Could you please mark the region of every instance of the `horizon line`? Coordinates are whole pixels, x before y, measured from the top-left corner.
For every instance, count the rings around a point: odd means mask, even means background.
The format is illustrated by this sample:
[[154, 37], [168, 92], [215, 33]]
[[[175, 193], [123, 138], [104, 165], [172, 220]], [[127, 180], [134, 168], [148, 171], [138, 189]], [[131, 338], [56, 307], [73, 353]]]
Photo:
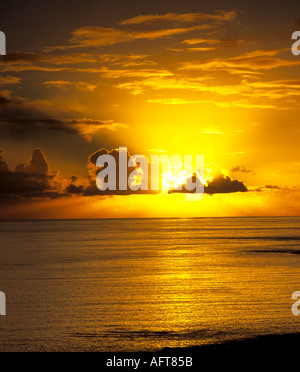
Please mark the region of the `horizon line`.
[[24, 222], [45, 221], [87, 221], [116, 220], [165, 220], [169, 219], [178, 220], [186, 220], [209, 219], [226, 219], [224, 218], [230, 219], [262, 218], [300, 218], [300, 215], [282, 216], [269, 216], [224, 216], [190, 217], [128, 217], [118, 218], [120, 217], [112, 218], [52, 218], [36, 219], [32, 218], [28, 219], [0, 219], [0, 222]]

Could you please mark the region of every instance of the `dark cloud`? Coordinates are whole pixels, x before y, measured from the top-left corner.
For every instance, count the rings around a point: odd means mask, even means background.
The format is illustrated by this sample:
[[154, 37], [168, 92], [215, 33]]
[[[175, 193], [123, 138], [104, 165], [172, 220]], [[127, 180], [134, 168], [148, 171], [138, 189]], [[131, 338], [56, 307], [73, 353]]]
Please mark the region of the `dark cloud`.
[[234, 167], [231, 171], [233, 173], [253, 173], [253, 171], [249, 169], [245, 168], [247, 167], [236, 166], [238, 167]]
[[[128, 187], [127, 191], [118, 190], [101, 192], [97, 187], [96, 183], [97, 175], [105, 168], [99, 168], [96, 166], [99, 156], [104, 155], [109, 155], [113, 156], [116, 162], [116, 177], [117, 185], [119, 185], [119, 150], [110, 150], [102, 149], [90, 155], [88, 163], [89, 181], [87, 185], [80, 185], [78, 176], [74, 176], [68, 179], [61, 177], [58, 171], [52, 171], [45, 155], [41, 149], [34, 149], [31, 158], [27, 162], [18, 164], [10, 171], [3, 157], [5, 151], [0, 148], [0, 199], [1, 205], [9, 203], [22, 203], [27, 200], [50, 199], [56, 199], [74, 196], [105, 196], [141, 194], [159, 194], [161, 191], [151, 191], [151, 164], [148, 165], [148, 190], [143, 190], [133, 191]], [[205, 188], [205, 193], [210, 194], [224, 193], [247, 192], [248, 190], [244, 183], [226, 176], [220, 175], [212, 180]], [[201, 186], [200, 181], [195, 175], [191, 176], [182, 187], [168, 193], [194, 193], [195, 191], [191, 191], [191, 184]], [[135, 172], [136, 176], [142, 174], [141, 172], [143, 159], [137, 156], [135, 159], [136, 166], [128, 169], [128, 176]], [[126, 157], [127, 165], [130, 158], [130, 153], [126, 152]], [[275, 186], [265, 186], [265, 188], [270, 188], [275, 189]]]
[[[208, 182], [207, 186], [204, 187], [204, 193], [211, 195], [218, 194], [232, 193], [243, 192], [249, 191], [244, 183], [233, 179], [228, 176], [220, 175], [215, 177], [212, 181]], [[201, 180], [194, 175], [188, 179], [184, 185], [179, 189], [172, 190], [168, 193], [195, 193], [195, 191], [187, 191], [191, 189], [191, 185], [196, 185], [199, 189], [201, 186]]]
[[[149, 169], [148, 190], [144, 190], [132, 191], [128, 186], [128, 190], [124, 191], [120, 190], [113, 191], [109, 190], [105, 191], [100, 191], [97, 187], [96, 182], [97, 176], [104, 168], [97, 168], [96, 164], [99, 157], [105, 155], [111, 155], [115, 159], [117, 172], [116, 173], [116, 183], [118, 188], [119, 182], [119, 169], [120, 165], [119, 160], [119, 150], [115, 149], [113, 150], [101, 149], [96, 152], [90, 155], [88, 164], [88, 168], [90, 177], [90, 183], [89, 187], [85, 190], [84, 195], [88, 196], [103, 195], [120, 195], [145, 194], [158, 194], [158, 191], [151, 191], [151, 179], [150, 175], [151, 171], [151, 164], [149, 164]], [[138, 164], [137, 167], [128, 167], [128, 176], [138, 168]], [[128, 151], [126, 155], [127, 159], [127, 165], [131, 156]], [[142, 160], [137, 157], [135, 162], [140, 163], [138, 162]]]
[[68, 129], [61, 125], [60, 121], [52, 119], [51, 117], [40, 110], [34, 104], [19, 98], [13, 98], [9, 96], [0, 95], [0, 134], [12, 137], [20, 137], [29, 136], [38, 129], [47, 129], [64, 130]]
[[217, 194], [233, 193], [240, 192], [247, 192], [248, 190], [247, 186], [242, 182], [231, 178], [232, 177], [221, 175], [219, 175], [211, 181], [208, 184], [205, 188], [205, 193], [210, 195]]
[[57, 171], [52, 171], [44, 154], [41, 149], [37, 149], [33, 150], [31, 159], [25, 163], [20, 163], [15, 166], [14, 170], [10, 171], [2, 156], [4, 152], [1, 148], [0, 153], [0, 205], [6, 205], [21, 204], [27, 201], [35, 201], [41, 199], [57, 199], [70, 196], [74, 194], [81, 194], [85, 191], [83, 186], [77, 186], [78, 178], [76, 177], [72, 177], [70, 186], [66, 187], [67, 181], [61, 177]]
[[41, 149], [34, 149], [31, 158], [27, 163], [16, 164], [14, 171], [10, 171], [4, 161], [2, 160], [1, 172], [0, 192], [1, 200], [8, 198], [12, 199], [45, 198], [58, 198], [62, 193], [62, 183], [57, 172], [51, 172], [46, 158]]
[[[160, 192], [151, 191], [151, 164], [149, 164], [149, 191], [145, 191], [139, 190], [137, 193], [130, 190], [126, 191], [110, 191], [102, 192], [97, 189], [96, 182], [97, 175], [102, 169], [96, 167], [97, 159], [102, 155], [111, 155], [115, 158], [117, 166], [117, 186], [119, 183], [119, 150], [114, 150], [110, 151], [105, 149], [101, 149], [90, 156], [88, 165], [90, 176], [90, 186], [85, 191], [85, 195], [127, 195], [139, 193], [140, 194], [156, 194]], [[228, 176], [220, 175], [211, 180], [204, 189], [206, 194], [211, 194], [209, 195], [225, 193], [247, 192], [248, 190], [247, 186], [242, 182]], [[180, 193], [195, 193], [196, 190], [188, 191], [192, 189], [191, 185], [195, 185], [199, 188], [202, 186], [201, 181], [195, 174], [193, 176], [187, 179], [185, 184], [177, 189], [169, 191], [169, 194]], [[133, 168], [128, 168], [128, 174], [135, 170]], [[127, 152], [127, 163], [131, 155]]]
[[78, 187], [78, 184], [79, 180], [77, 176], [74, 176], [70, 178], [71, 184], [67, 187], [66, 192], [69, 194], [82, 195], [85, 191], [85, 190], [84, 186], [80, 185]]
[[24, 137], [28, 137], [41, 131], [58, 131], [73, 134], [79, 134], [90, 141], [91, 135], [97, 133], [99, 130], [104, 128], [113, 130], [126, 126], [111, 120], [97, 120], [82, 118], [84, 119], [60, 119], [54, 118], [49, 115], [41, 108], [39, 108], [37, 103], [32, 103], [19, 98], [13, 98], [6, 96], [0, 94], [0, 134], [15, 138], [23, 139]]
[[279, 190], [283, 189], [279, 186], [277, 185], [265, 185], [266, 190], [267, 189]]
[[95, 58], [93, 55], [85, 53], [72, 53], [55, 55], [47, 54], [40, 54], [28, 52], [16, 52], [14, 53], [7, 53], [4, 59], [0, 57], [0, 71], [4, 73], [12, 71], [18, 72], [27, 71], [40, 71], [49, 72], [72, 71], [72, 72], [78, 70], [73, 66], [81, 64], [94, 63], [99, 61], [98, 57]]
[[14, 53], [6, 53], [8, 54], [4, 57], [6, 58], [1, 59], [1, 64], [7, 64], [21, 62], [26, 62], [30, 63], [40, 61], [42, 58], [43, 57], [39, 54], [27, 52], [18, 52]]
[[48, 175], [50, 172], [49, 166], [45, 156], [42, 151], [42, 150], [38, 149], [34, 149], [36, 150], [33, 150], [32, 157], [30, 161], [26, 163], [16, 165], [15, 170], [18, 173], [30, 174], [35, 175]]
[[[265, 186], [254, 189], [253, 191], [259, 192], [268, 191], [278, 191], [283, 190], [283, 188], [277, 185], [265, 185]], [[287, 188], [286, 190], [288, 190]]]
[[12, 171], [10, 170], [3, 158], [4, 150], [0, 148], [0, 204], [5, 205], [19, 204], [28, 201], [33, 201], [41, 199], [56, 199], [69, 197], [77, 195], [84, 195], [86, 191], [86, 186], [79, 185], [79, 178], [75, 175], [67, 180], [60, 176], [59, 171], [52, 171], [45, 155], [41, 149], [34, 149], [31, 158], [27, 162], [17, 164]]

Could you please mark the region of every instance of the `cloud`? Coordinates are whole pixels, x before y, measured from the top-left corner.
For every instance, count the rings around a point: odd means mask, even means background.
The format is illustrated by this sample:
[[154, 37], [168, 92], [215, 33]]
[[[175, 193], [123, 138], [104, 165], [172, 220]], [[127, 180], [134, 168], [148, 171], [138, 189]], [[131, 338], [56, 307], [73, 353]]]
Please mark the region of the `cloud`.
[[282, 188], [280, 186], [276, 185], [265, 185], [266, 190], [267, 189], [276, 190], [281, 190]]
[[227, 44], [234, 45], [238, 45], [242, 44], [246, 42], [245, 40], [235, 39], [211, 39], [207, 39], [203, 38], [199, 39], [193, 38], [195, 39], [189, 39], [182, 41], [182, 43], [187, 44], [191, 46], [192, 45], [206, 44], [211, 45], [222, 45]]
[[5, 127], [4, 131], [10, 133], [10, 134], [19, 136], [27, 134], [28, 135], [34, 131], [41, 130], [60, 131], [71, 134], [80, 134], [88, 140], [91, 140], [91, 135], [98, 133], [102, 129], [106, 129], [114, 131], [121, 128], [127, 128], [127, 126], [123, 124], [112, 122], [114, 121], [106, 121], [87, 119], [73, 119], [69, 120], [41, 118], [37, 119], [15, 119], [3, 121], [0, 120], [0, 126], [1, 122]]
[[180, 68], [180, 70], [193, 71], [193, 70], [212, 71], [226, 71], [233, 74], [249, 72], [263, 71], [270, 70], [282, 67], [287, 67], [296, 66], [300, 65], [300, 62], [296, 60], [287, 60], [276, 57], [276, 55], [286, 50], [279, 49], [277, 50], [258, 50], [243, 54], [239, 56], [225, 59], [218, 58], [211, 60], [207, 61], [195, 62], [187, 62], [183, 64]]
[[[52, 171], [45, 155], [41, 149], [34, 149], [31, 158], [26, 162], [17, 164], [11, 171], [3, 158], [4, 150], [0, 148], [0, 199], [1, 205], [21, 204], [25, 201], [31, 201], [53, 199], [60, 199], [72, 197], [109, 196], [119, 196], [160, 194], [162, 191], [151, 191], [151, 165], [149, 162], [149, 190], [142, 190], [134, 191], [130, 190], [123, 191], [121, 190], [100, 192], [96, 185], [96, 180], [97, 176], [102, 169], [96, 167], [98, 157], [102, 155], [112, 155], [116, 161], [117, 176], [117, 185], [119, 185], [119, 150], [111, 150], [101, 149], [90, 155], [88, 162], [89, 182], [86, 184], [80, 184], [78, 176], [74, 176], [67, 179], [63, 178], [58, 171]], [[228, 176], [220, 175], [212, 179], [204, 189], [207, 194], [245, 192], [248, 190], [244, 183], [233, 179]], [[187, 179], [181, 190], [170, 191], [170, 193], [190, 193], [186, 187], [190, 182], [201, 182], [193, 177]], [[138, 163], [143, 160], [137, 156], [135, 159], [137, 165], [128, 169], [128, 176], [135, 172], [137, 176], [142, 174]], [[126, 156], [127, 164], [131, 153], [127, 152]]]
[[[99, 195], [106, 196], [123, 195], [121, 196], [136, 194], [159, 194], [159, 191], [151, 191], [151, 177], [148, 178], [148, 190], [144, 190], [132, 191], [128, 186], [128, 190], [119, 190], [119, 170], [120, 166], [119, 157], [119, 150], [117, 149], [109, 150], [105, 149], [101, 149], [90, 155], [88, 163], [88, 167], [90, 178], [90, 185], [86, 189], [84, 193], [85, 196], [94, 196]], [[100, 191], [97, 187], [96, 183], [97, 175], [101, 172], [102, 168], [97, 168], [96, 165], [98, 158], [104, 155], [108, 155], [112, 156], [115, 160], [116, 164], [116, 179], [117, 189], [116, 191], [110, 190], [104, 191]], [[135, 172], [139, 167], [132, 167], [128, 169], [128, 176], [133, 172]], [[129, 152], [126, 153], [127, 165], [131, 156]], [[134, 161], [139, 162], [139, 157], [136, 157]], [[149, 173], [151, 173], [151, 164], [149, 164]]]
[[[176, 105], [191, 104], [199, 104], [212, 105], [223, 108], [239, 107], [246, 108], [272, 109], [277, 107], [282, 108], [282, 102], [279, 106], [274, 102], [266, 102], [261, 100], [261, 96], [248, 82], [244, 82], [233, 85], [209, 85], [210, 77], [193, 78], [174, 75], [169, 77], [151, 77], [133, 81], [123, 82], [116, 85], [119, 89], [124, 89], [129, 90], [132, 95], [139, 95], [145, 93], [146, 89], [150, 89], [154, 91], [162, 90], [196, 92], [202, 93], [201, 97], [196, 99], [187, 99], [175, 97], [171, 97], [148, 99], [147, 102], [151, 104]], [[215, 96], [222, 96], [222, 100], [221, 98]]]
[[183, 34], [194, 31], [208, 29], [212, 27], [211, 25], [198, 25], [193, 27], [181, 28], [161, 29], [157, 30], [145, 31], [127, 31], [119, 29], [99, 27], [83, 27], [76, 30], [72, 32], [72, 36], [71, 40], [72, 47], [97, 47], [118, 44], [118, 43], [131, 42], [135, 40], [153, 40], [157, 39], [164, 38], [176, 35]]
[[44, 198], [59, 198], [63, 192], [62, 188], [63, 186], [62, 181], [59, 176], [58, 172], [52, 172], [44, 154], [40, 149], [33, 150], [31, 159], [25, 163], [16, 164], [14, 171], [10, 171], [2, 158], [3, 150], [1, 150], [1, 154], [0, 171], [1, 175], [0, 190], [0, 197], [1, 201], [10, 200]]
[[[107, 63], [111, 65], [121, 65], [122, 68], [127, 67], [152, 66], [157, 65], [157, 63], [148, 59], [150, 55], [138, 54], [127, 55], [107, 54], [100, 54], [96, 52], [90, 53], [72, 53], [69, 51], [67, 53], [59, 54], [50, 54], [50, 50], [45, 50], [45, 54], [27, 53], [20, 52], [16, 53], [10, 53], [4, 58], [0, 60], [0, 72], [4, 73], [13, 72], [38, 71], [47, 72], [80, 72], [95, 74], [101, 73], [103, 69], [103, 64]], [[12, 77], [2, 77], [3, 81], [10, 84], [14, 83], [18, 83], [17, 78], [12, 79]], [[55, 47], [52, 49], [60, 49]], [[98, 67], [100, 63], [102, 67]], [[93, 65], [97, 67], [90, 66], [88, 65]], [[69, 47], [64, 48], [69, 49]]]
[[27, 71], [37, 71], [56, 72], [63, 71], [74, 70], [74, 68], [65, 68], [69, 65], [72, 66], [78, 64], [96, 63], [99, 62], [99, 58], [87, 53], [72, 53], [55, 55], [47, 54], [28, 53], [22, 52], [18, 52], [14, 53], [8, 53], [5, 57], [0, 60], [0, 72], [7, 72], [14, 71], [18, 72]]
[[69, 194], [77, 195], [81, 195], [84, 193], [85, 189], [85, 187], [81, 185], [78, 186], [78, 184], [79, 180], [77, 176], [74, 176], [70, 178], [71, 184], [67, 187], [66, 192]]
[[221, 42], [220, 40], [212, 39], [202, 39], [204, 38], [198, 39], [200, 38], [196, 39], [195, 38], [193, 39], [189, 39], [182, 41], [182, 43], [190, 45], [197, 45], [202, 44], [215, 45], [220, 43]]
[[[205, 174], [204, 193], [209, 195], [222, 194], [228, 194], [241, 192], [243, 193], [248, 192], [248, 189], [244, 182], [238, 180], [233, 178], [227, 174], [228, 172], [219, 168], [216, 164], [211, 163], [206, 165], [205, 170]], [[200, 178], [195, 174], [187, 179], [185, 184], [181, 185], [179, 189], [172, 190], [168, 193], [190, 193], [188, 190], [191, 188], [186, 186], [189, 184], [197, 184], [199, 189], [203, 184]]]
[[[168, 90], [169, 92], [164, 94], [164, 98], [158, 97], [148, 98], [147, 102], [151, 104], [173, 105], [196, 104], [213, 105], [222, 108], [227, 108], [236, 107], [250, 109], [285, 109], [296, 105], [300, 105], [298, 98], [300, 94], [300, 80], [295, 79], [291, 80], [259, 81], [254, 81], [249, 77], [249, 72], [244, 65], [242, 69], [235, 68], [226, 71], [235, 74], [248, 75], [247, 77], [240, 81], [230, 84], [214, 84], [214, 80], [213, 76], [193, 77], [187, 75], [169, 71], [156, 69], [150, 70], [115, 70], [103, 69], [102, 77], [119, 79], [118, 78], [128, 79], [127, 80], [116, 83], [116, 88], [128, 90], [132, 95], [140, 95], [151, 91]], [[203, 62], [201, 65], [190, 63], [187, 68], [192, 70], [199, 68], [205, 69], [207, 62]], [[175, 96], [174, 91], [185, 91], [189, 93], [188, 98]], [[202, 93], [191, 99], [191, 92]], [[273, 55], [275, 51], [270, 51], [269, 54]], [[222, 65], [218, 66], [222, 70]]]
[[266, 185], [262, 187], [259, 187], [252, 190], [256, 192], [275, 191], [282, 191], [289, 192], [294, 190], [287, 188], [283, 188], [277, 185]]
[[[150, 161], [148, 161], [148, 190], [144, 190], [132, 191], [128, 186], [128, 190], [124, 191], [119, 189], [119, 172], [120, 168], [119, 155], [119, 150], [110, 150], [102, 149], [90, 155], [88, 166], [90, 177], [90, 186], [86, 189], [85, 194], [86, 196], [105, 195], [103, 196], [111, 195], [109, 196], [120, 195], [133, 195], [137, 194], [142, 195], [156, 195], [162, 193], [162, 188], [156, 191], [152, 191], [151, 187], [152, 177], [156, 177], [152, 173], [152, 165]], [[102, 168], [96, 168], [97, 159], [103, 155], [112, 155], [116, 162], [116, 181], [117, 191], [109, 190], [103, 192], [98, 190], [96, 184], [96, 180], [97, 176], [102, 170]], [[138, 156], [135, 156], [134, 158], [137, 165], [138, 166], [134, 167], [128, 168], [129, 184], [130, 180], [134, 180], [134, 178], [130, 178], [132, 172], [136, 172], [136, 176], [140, 176], [141, 178], [140, 182], [142, 182], [143, 170], [139, 167], [139, 163], [142, 163], [142, 159]], [[186, 189], [184, 184], [181, 193], [192, 193]], [[127, 165], [131, 156], [129, 152], [127, 152]], [[162, 174], [159, 175], [160, 179], [159, 183], [162, 187]], [[165, 153], [165, 151], [159, 150], [154, 150], [154, 152]], [[186, 185], [191, 181], [188, 178]], [[195, 194], [195, 191], [191, 192]]]
[[93, 92], [97, 87], [97, 85], [90, 84], [85, 82], [74, 82], [59, 80], [57, 81], [47, 81], [43, 83], [45, 86], [50, 87], [54, 87], [60, 89], [65, 90], [69, 87], [74, 87], [78, 90], [86, 92]]
[[[162, 99], [150, 99], [146, 102], [150, 104], [173, 105], [202, 105], [215, 106], [221, 108], [229, 109], [233, 107], [247, 108], [254, 109], [252, 108], [265, 109], [274, 109], [278, 108], [275, 105], [259, 103], [252, 103], [248, 100], [235, 100], [229, 101], [221, 100], [223, 101], [213, 100], [197, 100], [177, 98], [166, 98]], [[201, 132], [204, 134], [223, 134], [223, 132], [212, 130], [209, 128]], [[136, 88], [131, 94], [143, 94], [143, 89]]]
[[181, 49], [179, 48], [168, 48], [168, 50], [175, 52], [181, 53], [190, 52], [204, 52], [213, 51], [217, 49], [214, 47], [194, 47], [192, 48]]
[[78, 120], [64, 121], [65, 124], [71, 125], [71, 127], [78, 131], [78, 133], [82, 135], [86, 140], [90, 141], [92, 140], [92, 136], [99, 132], [100, 130], [104, 129], [112, 131], [116, 131], [122, 129], [126, 129], [129, 127], [125, 124], [116, 122], [112, 120], [107, 120], [103, 121], [103, 120], [81, 119], [82, 120]]
[[[221, 39], [207, 39], [203, 38], [199, 39], [200, 38], [188, 39], [181, 42], [190, 46], [190, 47], [184, 50], [189, 51], [206, 50], [204, 49], [211, 50], [215, 50], [218, 48], [216, 47], [222, 48], [226, 48], [239, 46], [246, 43], [246, 40], [239, 39], [238, 37], [234, 37], [231, 35], [227, 35]], [[206, 47], [194, 47], [198, 45], [203, 45], [201, 44], [206, 44]], [[207, 45], [214, 46], [209, 48], [208, 49]]]
[[166, 77], [171, 76], [174, 74], [169, 71], [165, 69], [114, 69], [110, 69], [106, 67], [102, 67], [99, 71], [101, 74], [103, 78], [111, 79], [130, 78], [141, 78], [145, 79], [147, 78]]
[[233, 173], [253, 173], [253, 171], [244, 167], [236, 166], [238, 167], [234, 167], [231, 171]]
[[217, 91], [221, 93], [231, 92], [231, 94], [236, 92], [236, 88], [234, 86], [230, 88], [227, 85], [226, 87], [220, 86], [209, 86], [204, 83], [211, 79], [210, 77], [193, 78], [173, 76], [168, 77], [168, 76], [159, 77], [153, 77], [145, 78], [141, 80], [137, 80], [132, 82], [119, 83], [117, 86], [118, 88], [130, 90], [134, 92], [138, 92], [143, 93], [146, 88], [149, 88], [155, 90], [185, 90], [199, 92], [213, 92]]
[[[45, 52], [51, 52], [57, 50], [66, 50], [85, 47], [101, 47], [124, 43], [132, 42], [138, 40], [153, 40], [171, 37], [177, 35], [185, 34], [191, 32], [211, 29], [225, 22], [233, 22], [237, 17], [238, 11], [226, 11], [220, 10], [212, 14], [200, 13], [182, 13], [184, 14], [169, 13], [162, 15], [143, 15], [128, 19], [119, 22], [120, 25], [126, 28], [110, 28], [98, 26], [91, 26], [81, 27], [73, 31], [68, 45], [57, 46], [45, 48]], [[168, 22], [183, 23], [197, 23], [188, 27], [170, 27], [146, 30], [139, 29], [135, 30], [127, 26], [136, 26]]]
[[23, 99], [6, 96], [0, 94], [0, 134], [16, 138], [22, 138], [34, 134], [38, 131], [52, 131], [63, 132], [71, 134], [80, 134], [87, 140], [91, 140], [92, 136], [93, 135], [104, 129], [116, 131], [115, 130], [127, 128], [125, 124], [119, 123], [112, 120], [97, 120], [84, 118], [76, 119], [61, 119], [53, 118], [41, 109], [39, 104], [33, 102], [29, 102]]
[[178, 98], [166, 98], [164, 99], [149, 99], [147, 102], [151, 104], [173, 105], [186, 105], [195, 104], [199, 104], [203, 103], [203, 101], [197, 100], [193, 100], [189, 99], [189, 100]]
[[190, 32], [210, 29], [215, 26], [211, 24], [205, 24], [201, 25], [197, 25], [189, 27], [184, 27], [161, 29], [155, 30], [135, 31], [113, 28], [108, 28], [97, 26], [91, 27], [82, 27], [75, 30], [71, 33], [70, 45], [50, 47], [46, 49], [48, 52], [56, 50], [67, 50], [76, 48], [103, 47], [123, 43], [132, 42], [138, 40], [153, 40], [167, 38], [176, 35], [185, 34]]
[[13, 85], [19, 84], [21, 82], [21, 78], [13, 76], [0, 76], [0, 86]]
[[235, 193], [238, 192], [247, 192], [248, 190], [247, 186], [242, 182], [235, 179], [232, 179], [230, 176], [220, 175], [211, 180], [205, 188], [205, 193], [210, 195], [217, 194]]
[[227, 11], [220, 10], [214, 13], [216, 14], [196, 13], [182, 13], [184, 14], [169, 13], [162, 15], [143, 15], [121, 21], [119, 24], [124, 25], [134, 25], [147, 24], [161, 22], [180, 22], [184, 23], [186, 22], [209, 21], [226, 22], [235, 20], [237, 16], [237, 12], [233, 11], [225, 12]]
[[[88, 165], [90, 177], [90, 186], [86, 189], [84, 194], [87, 196], [104, 195], [120, 195], [143, 194], [158, 194], [162, 191], [151, 191], [151, 164], [149, 161], [149, 181], [148, 179], [149, 184], [148, 191], [139, 190], [137, 193], [130, 190], [124, 191], [117, 190], [113, 191], [108, 190], [104, 192], [99, 191], [96, 185], [96, 180], [97, 176], [102, 169], [96, 167], [97, 159], [103, 155], [109, 155], [113, 156], [116, 162], [116, 171], [117, 180], [116, 184], [119, 185], [119, 150], [112, 150], [102, 149], [90, 155]], [[205, 187], [205, 193], [210, 195], [219, 194], [243, 192], [247, 192], [248, 190], [247, 186], [242, 182], [220, 173], [215, 166], [215, 172], [216, 170], [218, 175], [212, 176]], [[194, 175], [186, 179], [186, 182], [177, 189], [168, 191], [169, 194], [175, 194], [179, 193], [183, 194], [194, 193], [194, 191], [189, 191], [191, 184], [201, 186], [201, 180], [195, 175]], [[127, 164], [130, 158], [130, 153], [127, 151]], [[128, 170], [128, 175], [136, 169], [132, 168]], [[140, 161], [137, 157], [136, 162]]]
[[50, 173], [50, 169], [46, 158], [41, 149], [36, 149], [34, 151], [33, 149], [32, 157], [30, 161], [26, 163], [16, 165], [15, 170], [16, 172], [26, 174], [48, 175]]
[[87, 185], [78, 185], [79, 181], [79, 177], [75, 176], [68, 179], [63, 178], [58, 171], [52, 171], [45, 155], [41, 149], [33, 149], [31, 158], [27, 162], [17, 164], [12, 171], [9, 169], [3, 158], [4, 150], [0, 148], [0, 200], [1, 206], [5, 205], [22, 204], [27, 201], [33, 202], [38, 200], [59, 199], [83, 195]]
[[281, 108], [285, 108], [288, 106], [293, 106], [291, 107], [299, 106], [300, 84], [300, 80], [276, 80], [278, 81], [260, 82], [254, 82], [250, 83], [248, 81], [247, 84], [252, 90], [256, 97], [263, 99], [269, 99], [274, 101], [278, 101], [278, 106], [281, 106]]

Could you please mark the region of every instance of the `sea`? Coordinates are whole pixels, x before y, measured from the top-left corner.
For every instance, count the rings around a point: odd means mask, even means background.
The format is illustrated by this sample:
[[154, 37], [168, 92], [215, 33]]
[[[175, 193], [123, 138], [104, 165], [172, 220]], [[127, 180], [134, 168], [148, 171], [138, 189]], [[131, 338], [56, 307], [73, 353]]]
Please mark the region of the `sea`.
[[0, 221], [0, 290], [6, 294], [6, 316], [0, 316], [0, 351], [85, 351], [118, 352], [154, 351], [166, 348], [196, 346], [272, 334], [300, 333], [300, 318], [292, 315], [293, 293], [300, 290], [300, 218], [254, 218], [151, 219], [73, 220], [25, 221]]

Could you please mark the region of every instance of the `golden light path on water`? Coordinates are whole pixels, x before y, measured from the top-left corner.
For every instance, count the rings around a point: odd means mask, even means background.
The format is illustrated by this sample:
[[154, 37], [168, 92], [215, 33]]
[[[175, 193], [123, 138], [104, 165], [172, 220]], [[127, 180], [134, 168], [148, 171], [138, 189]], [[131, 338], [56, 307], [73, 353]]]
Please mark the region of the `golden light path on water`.
[[2, 288], [9, 300], [9, 314], [2, 329], [1, 350], [82, 350], [117, 351], [156, 350], [165, 347], [188, 346], [271, 333], [299, 332], [300, 320], [291, 314], [291, 296], [299, 287], [300, 274], [299, 243], [299, 218], [204, 218], [200, 219], [151, 219], [71, 221], [11, 222], [0, 223], [0, 231], [3, 244], [0, 263]]

